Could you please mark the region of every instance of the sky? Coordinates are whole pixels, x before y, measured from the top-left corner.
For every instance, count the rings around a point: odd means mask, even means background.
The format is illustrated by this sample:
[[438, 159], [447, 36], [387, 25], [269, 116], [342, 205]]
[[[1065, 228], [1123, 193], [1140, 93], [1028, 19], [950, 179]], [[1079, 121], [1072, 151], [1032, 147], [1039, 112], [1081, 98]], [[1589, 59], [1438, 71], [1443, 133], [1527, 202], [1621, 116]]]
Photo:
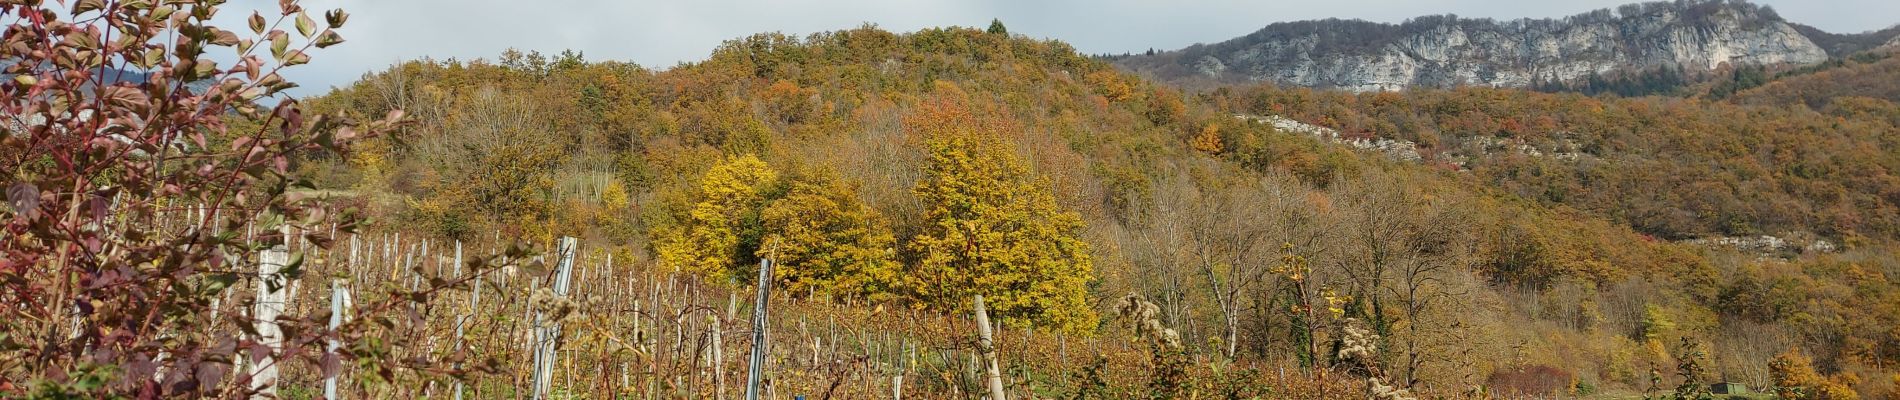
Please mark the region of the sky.
[[[770, 0], [766, 1], [700, 0], [643, 1], [573, 0], [506, 1], [502, 0], [305, 0], [302, 5], [311, 10], [345, 9], [353, 16], [340, 32], [348, 42], [312, 53], [315, 62], [286, 74], [286, 78], [304, 85], [293, 95], [317, 95], [404, 59], [493, 59], [508, 48], [554, 54], [566, 49], [582, 51], [587, 59], [631, 61], [656, 70], [703, 59], [722, 41], [762, 32], [797, 34], [852, 28], [867, 23], [900, 33], [935, 26], [987, 26], [992, 17], [1002, 20], [1012, 33], [1062, 40], [1089, 54], [1175, 49], [1198, 43], [1213, 43], [1250, 33], [1274, 22], [1338, 17], [1395, 23], [1418, 15], [1456, 14], [1462, 17], [1507, 19], [1560, 17], [1628, 3], [1624, 0], [980, 0]], [[1839, 34], [1881, 29], [1900, 22], [1900, 0], [1756, 0], [1775, 8], [1784, 18]], [[239, 0], [228, 4], [218, 18], [240, 28], [249, 8], [276, 9], [275, 0]]]

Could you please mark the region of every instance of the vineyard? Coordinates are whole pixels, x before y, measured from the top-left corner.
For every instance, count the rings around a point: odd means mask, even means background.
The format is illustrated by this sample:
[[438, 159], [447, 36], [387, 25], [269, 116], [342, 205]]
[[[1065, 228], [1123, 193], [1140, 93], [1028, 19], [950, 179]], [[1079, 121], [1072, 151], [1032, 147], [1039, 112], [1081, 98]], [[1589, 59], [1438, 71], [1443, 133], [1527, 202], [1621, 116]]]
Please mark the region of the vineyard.
[[[273, 261], [302, 260], [294, 278], [261, 276], [259, 287], [233, 287], [218, 296], [225, 303], [279, 293], [281, 300], [253, 302], [252, 311], [275, 304], [289, 320], [352, 320], [353, 298], [428, 292], [427, 301], [397, 302], [406, 321], [365, 321], [364, 346], [387, 346], [392, 360], [450, 367], [435, 374], [409, 374], [375, 366], [351, 365], [325, 353], [317, 363], [285, 363], [275, 393], [286, 398], [413, 398], [417, 397], [520, 398], [735, 398], [746, 390], [756, 293], [677, 272], [614, 263], [615, 251], [583, 248], [570, 238], [531, 247], [557, 250], [486, 269], [474, 254], [507, 254], [510, 244], [465, 245], [389, 234], [343, 236], [328, 250], [300, 240], [287, 247], [261, 253], [263, 268]], [[800, 301], [780, 295], [768, 302], [767, 345], [761, 388], [763, 398], [903, 398], [969, 397], [987, 391], [976, 318], [822, 300]], [[1145, 396], [1147, 369], [1141, 366], [1154, 354], [1138, 340], [1136, 325], [1118, 320], [1123, 327], [1087, 337], [995, 326], [994, 341], [1005, 395], [1020, 398]], [[1218, 376], [1234, 383], [1197, 389], [1204, 395], [1265, 395], [1289, 388], [1317, 389], [1292, 398], [1354, 398], [1365, 388], [1334, 384], [1323, 385], [1291, 363], [1196, 367], [1184, 373]], [[252, 315], [231, 315], [212, 324], [212, 329], [239, 332], [264, 323]]]

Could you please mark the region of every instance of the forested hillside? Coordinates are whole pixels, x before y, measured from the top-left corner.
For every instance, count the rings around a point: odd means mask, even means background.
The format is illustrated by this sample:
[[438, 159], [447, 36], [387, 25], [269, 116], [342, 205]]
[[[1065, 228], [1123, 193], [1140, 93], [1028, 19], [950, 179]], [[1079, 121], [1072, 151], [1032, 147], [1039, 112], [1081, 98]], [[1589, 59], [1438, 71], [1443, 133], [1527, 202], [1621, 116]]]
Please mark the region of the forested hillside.
[[1872, 99], [1890, 102], [1900, 101], [1900, 67], [1900, 58], [1893, 57], [1900, 48], [1887, 48], [1859, 54], [1809, 70], [1798, 70], [1735, 93], [1731, 101], [1744, 104], [1792, 106], [1798, 104], [1814, 109], [1822, 109], [1837, 101], [1854, 101], [1858, 99]]
[[1402, 139], [1418, 143], [1427, 163], [1465, 171], [1519, 197], [1575, 207], [1634, 227], [1644, 233], [1671, 240], [1720, 235], [1792, 234], [1853, 242], [1865, 239], [1890, 240], [1900, 234], [1900, 178], [1893, 174], [1900, 162], [1892, 150], [1900, 138], [1893, 101], [1851, 96], [1830, 98], [1821, 108], [1743, 105], [1714, 101], [1660, 97], [1616, 98], [1477, 88], [1355, 95], [1302, 89], [1260, 88], [1218, 92], [1212, 96], [1234, 112], [1282, 115], [1339, 129], [1347, 134]]
[[[736, 289], [762, 256], [781, 260], [780, 286], [819, 309], [905, 308], [957, 316], [980, 293], [1009, 327], [1113, 338], [1152, 334], [1153, 358], [1089, 379], [1039, 379], [1075, 366], [1037, 364], [1009, 378], [1011, 389], [1068, 395], [1106, 387], [1112, 394], [1209, 395], [1257, 383], [1290, 397], [1351, 397], [1396, 387], [1431, 396], [1696, 392], [1717, 380], [1878, 397], [1892, 391], [1900, 340], [1900, 265], [1890, 244], [1899, 232], [1893, 103], [1842, 98], [1821, 109], [1739, 106], [1697, 100], [1600, 98], [1491, 89], [1458, 89], [1360, 95], [1265, 87], [1192, 95], [1142, 81], [1054, 42], [1011, 36], [999, 24], [988, 31], [948, 27], [900, 34], [869, 27], [797, 37], [766, 33], [725, 43], [707, 60], [659, 71], [567, 53], [551, 57], [510, 52], [494, 60], [408, 61], [310, 102], [316, 108], [366, 116], [405, 109], [415, 124], [364, 144], [349, 158], [308, 157], [294, 163], [325, 191], [362, 199], [378, 228], [444, 238], [579, 236], [646, 270], [689, 272], [713, 287]], [[1233, 115], [1282, 115], [1350, 133], [1412, 140], [1428, 151], [1423, 163], [1393, 161]], [[1839, 248], [1771, 254], [1672, 243], [1677, 238], [1765, 233], [1829, 241]], [[886, 324], [852, 328], [904, 333]], [[1296, 384], [1272, 371], [1311, 377]], [[945, 391], [958, 380], [923, 386]], [[1359, 388], [1324, 393], [1335, 383]]]

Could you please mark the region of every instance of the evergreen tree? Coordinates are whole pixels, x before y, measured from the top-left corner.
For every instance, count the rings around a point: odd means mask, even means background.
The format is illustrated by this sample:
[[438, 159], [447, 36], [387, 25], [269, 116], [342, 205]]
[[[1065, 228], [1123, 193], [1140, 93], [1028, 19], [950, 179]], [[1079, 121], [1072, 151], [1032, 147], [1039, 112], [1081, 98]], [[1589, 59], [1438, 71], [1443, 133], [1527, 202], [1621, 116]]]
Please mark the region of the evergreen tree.
[[923, 137], [928, 153], [923, 179], [914, 191], [926, 208], [923, 231], [913, 239], [910, 248], [918, 259], [908, 286], [925, 305], [957, 312], [966, 311], [974, 294], [985, 295], [992, 313], [1007, 323], [1018, 325], [1029, 323], [1071, 331], [1092, 329], [1097, 318], [1086, 302], [1087, 285], [1093, 276], [1088, 244], [1079, 237], [1083, 225], [1078, 213], [1060, 210], [1045, 181], [1034, 178], [1022, 160], [1004, 145], [996, 130], [1009, 128], [983, 123], [953, 102], [944, 102], [922, 112], [907, 123]]
[[993, 19], [986, 31], [991, 34], [1008, 35], [1007, 29], [999, 19]]

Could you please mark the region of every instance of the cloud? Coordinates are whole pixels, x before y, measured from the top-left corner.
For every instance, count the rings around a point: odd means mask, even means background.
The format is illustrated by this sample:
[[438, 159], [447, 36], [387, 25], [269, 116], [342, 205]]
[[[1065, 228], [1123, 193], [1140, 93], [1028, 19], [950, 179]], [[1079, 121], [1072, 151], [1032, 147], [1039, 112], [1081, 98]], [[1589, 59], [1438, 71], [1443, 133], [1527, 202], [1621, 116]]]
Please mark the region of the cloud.
[[[661, 1], [552, 0], [529, 2], [495, 0], [305, 0], [305, 7], [314, 10], [345, 8], [354, 16], [341, 32], [349, 42], [314, 53], [316, 62], [286, 75], [306, 87], [293, 92], [300, 95], [320, 94], [333, 85], [346, 85], [364, 73], [407, 59], [491, 59], [509, 47], [553, 54], [565, 49], [581, 51], [591, 60], [624, 60], [659, 69], [704, 58], [722, 41], [770, 31], [799, 34], [850, 28], [867, 23], [900, 32], [935, 26], [985, 26], [991, 18], [1001, 18], [1014, 33], [1063, 40], [1088, 53], [1116, 53], [1178, 48], [1195, 43], [1215, 42], [1249, 33], [1273, 22], [1335, 17], [1397, 22], [1415, 16], [1448, 13], [1502, 19], [1558, 17], [1623, 4], [1621, 0], [1536, 1], [1515, 0], [1189, 0], [1167, 1], [1143, 0], [962, 1], [942, 0], [779, 0], [757, 1], [723, 0]], [[1858, 32], [1882, 28], [1900, 21], [1900, 2], [1889, 0], [1764, 1], [1788, 19], [1837, 32]], [[276, 9], [275, 0], [241, 0], [230, 3], [219, 17], [231, 26], [241, 26], [249, 8]]]

